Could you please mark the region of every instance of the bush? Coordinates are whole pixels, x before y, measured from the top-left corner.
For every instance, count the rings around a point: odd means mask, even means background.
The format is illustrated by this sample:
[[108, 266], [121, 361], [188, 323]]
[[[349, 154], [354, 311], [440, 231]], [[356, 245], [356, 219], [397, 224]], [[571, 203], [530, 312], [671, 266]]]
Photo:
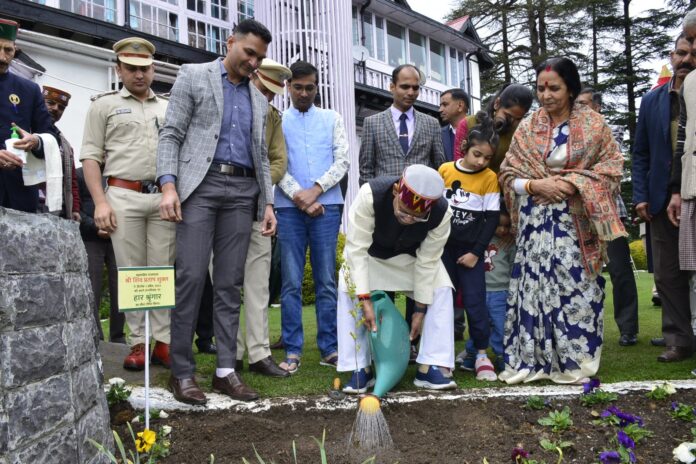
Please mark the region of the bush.
[[[314, 305], [316, 297], [314, 289], [314, 285], [310, 260], [311, 249], [307, 251], [302, 288], [302, 305]], [[345, 243], [345, 234], [339, 233], [337, 242], [336, 261], [336, 275], [338, 279], [338, 273], [343, 263], [343, 251]]]
[[631, 242], [629, 246], [632, 259], [637, 269], [642, 270], [647, 270], [647, 257], [642, 240], [636, 240]]

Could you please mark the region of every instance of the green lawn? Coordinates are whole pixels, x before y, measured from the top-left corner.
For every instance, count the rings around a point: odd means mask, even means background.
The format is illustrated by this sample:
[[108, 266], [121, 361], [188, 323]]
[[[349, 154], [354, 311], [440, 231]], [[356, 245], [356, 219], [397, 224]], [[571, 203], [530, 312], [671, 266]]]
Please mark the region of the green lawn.
[[[605, 329], [601, 368], [598, 374], [603, 383], [607, 383], [628, 380], [675, 379], [687, 379], [692, 377], [690, 371], [696, 367], [696, 358], [678, 363], [657, 363], [656, 358], [662, 349], [650, 345], [650, 339], [661, 335], [661, 309], [651, 304], [652, 275], [641, 271], [637, 276], [640, 309], [639, 313], [640, 331], [638, 344], [631, 347], [622, 347], [618, 345], [619, 333], [613, 319], [613, 308], [610, 281], [607, 274], [607, 295], [605, 303]], [[298, 373], [286, 379], [273, 379], [249, 372], [245, 369], [243, 376], [245, 382], [260, 392], [263, 397], [315, 394], [322, 394], [328, 390], [337, 373], [330, 368], [319, 365], [319, 355], [315, 340], [316, 324], [313, 306], [306, 306], [303, 317], [305, 332], [305, 352], [302, 359], [302, 364]], [[209, 389], [215, 366], [215, 356], [196, 354], [197, 370], [196, 376], [203, 389]], [[477, 381], [474, 374], [470, 372], [456, 371], [455, 378], [460, 388], [498, 386], [505, 386], [498, 382], [491, 383]], [[270, 334], [271, 342], [275, 341], [280, 333], [280, 310], [272, 307], [269, 311]], [[413, 382], [416, 366], [410, 366], [403, 379], [396, 390], [414, 390]], [[284, 351], [278, 350], [273, 353], [275, 359], [280, 362], [284, 357]], [[167, 379], [166, 374], [157, 378], [157, 384], [165, 387]], [[456, 342], [456, 353], [464, 349], [464, 342]], [[397, 298], [397, 304], [403, 311], [404, 303], [403, 298]], [[347, 374], [340, 375], [344, 381], [348, 378]]]

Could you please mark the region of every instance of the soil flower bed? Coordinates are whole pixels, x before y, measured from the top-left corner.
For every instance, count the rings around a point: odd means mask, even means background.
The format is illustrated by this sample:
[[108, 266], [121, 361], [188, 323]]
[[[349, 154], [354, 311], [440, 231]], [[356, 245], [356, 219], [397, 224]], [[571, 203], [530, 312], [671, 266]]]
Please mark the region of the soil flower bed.
[[[314, 438], [326, 436], [325, 447], [330, 464], [359, 463], [376, 454], [376, 463], [438, 463], [481, 464], [485, 460], [491, 464], [515, 463], [513, 454], [526, 456], [529, 462], [557, 463], [560, 454], [548, 444], [562, 444], [563, 463], [600, 463], [600, 456], [610, 459], [623, 454], [626, 460], [609, 460], [603, 462], [634, 462], [648, 464], [674, 463], [673, 452], [680, 444], [695, 441], [691, 428], [696, 426], [694, 420], [675, 414], [675, 404], [696, 406], [696, 390], [682, 389], [659, 399], [640, 390], [617, 395], [598, 395], [607, 401], [589, 401], [579, 386], [577, 395], [531, 400], [527, 397], [493, 397], [472, 399], [459, 395], [396, 395], [383, 402], [383, 409], [394, 443], [394, 449], [377, 453], [360, 451], [348, 446], [348, 438], [356, 416], [357, 404], [341, 403], [323, 402], [321, 407], [302, 408], [302, 402], [280, 401], [260, 412], [234, 410], [170, 413], [166, 423], [172, 427], [170, 455], [159, 462], [180, 464], [209, 463], [211, 453], [217, 463], [241, 463], [243, 457], [256, 464], [255, 449], [266, 463], [294, 463], [293, 441], [296, 449], [298, 464], [321, 463], [319, 448]], [[625, 425], [640, 429], [643, 437], [637, 439]], [[115, 428], [123, 435], [122, 425]]]

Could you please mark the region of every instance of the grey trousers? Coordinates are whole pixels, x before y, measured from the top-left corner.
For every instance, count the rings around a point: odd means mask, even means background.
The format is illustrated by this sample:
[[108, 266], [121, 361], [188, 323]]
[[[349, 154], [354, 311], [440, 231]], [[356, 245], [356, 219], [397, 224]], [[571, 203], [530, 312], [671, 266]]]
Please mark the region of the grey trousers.
[[653, 257], [655, 283], [662, 301], [662, 332], [665, 339], [666, 345], [693, 348], [694, 344], [694, 335], [691, 324], [691, 313], [689, 295], [689, 272], [680, 270], [679, 264], [679, 229], [670, 223], [665, 210], [653, 217], [650, 223], [651, 241]]
[[99, 310], [102, 294], [102, 281], [104, 266], [107, 266], [109, 292], [110, 296], [109, 337], [109, 341], [112, 341], [125, 338], [124, 328], [125, 318], [124, 313], [119, 313], [118, 302], [118, 292], [117, 269], [115, 257], [112, 245], [110, 240], [97, 239], [95, 240], [85, 240], [84, 243], [88, 258], [88, 271], [94, 296], [94, 314], [100, 339], [104, 340], [99, 314]]
[[236, 360], [236, 346], [245, 263], [259, 189], [257, 182], [254, 178], [229, 176], [221, 173], [208, 172], [199, 186], [182, 204], [183, 221], [177, 225], [176, 292], [177, 307], [171, 311], [171, 341], [170, 350], [172, 375], [180, 379], [193, 377], [195, 371], [192, 344], [202, 293], [212, 251], [214, 292], [213, 305], [214, 330], [218, 352], [217, 368], [234, 368]]

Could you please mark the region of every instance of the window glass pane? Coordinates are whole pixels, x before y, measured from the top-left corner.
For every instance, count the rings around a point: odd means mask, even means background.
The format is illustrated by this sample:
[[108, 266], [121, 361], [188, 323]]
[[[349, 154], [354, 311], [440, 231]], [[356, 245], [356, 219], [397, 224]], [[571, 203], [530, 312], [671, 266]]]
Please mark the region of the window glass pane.
[[427, 75], [426, 63], [426, 59], [425, 36], [422, 35], [410, 29], [409, 34], [409, 42], [410, 62], [416, 66], [424, 75]]
[[459, 80], [456, 85], [462, 88], [466, 88], [466, 82], [467, 76], [466, 63], [464, 53], [460, 51], [458, 54], [458, 60]]
[[387, 44], [389, 65], [395, 67], [405, 63], [405, 59], [406, 55], [405, 50], [405, 32], [404, 28], [387, 20]]
[[385, 61], [385, 54], [384, 31], [384, 22], [383, 18], [377, 16], [375, 17], [376, 35], [375, 39], [376, 49], [376, 58], [381, 61]]
[[375, 56], [373, 44], [373, 33], [372, 18], [372, 14], [366, 11], [363, 17], [363, 33], [365, 37], [365, 41], [364, 46], [369, 50], [371, 58]]
[[450, 74], [449, 85], [458, 86], [457, 69], [457, 50], [453, 48], [449, 48], [449, 60]]
[[446, 78], [445, 69], [445, 48], [443, 44], [432, 39], [430, 39], [430, 59], [431, 79], [438, 82], [445, 83]]

